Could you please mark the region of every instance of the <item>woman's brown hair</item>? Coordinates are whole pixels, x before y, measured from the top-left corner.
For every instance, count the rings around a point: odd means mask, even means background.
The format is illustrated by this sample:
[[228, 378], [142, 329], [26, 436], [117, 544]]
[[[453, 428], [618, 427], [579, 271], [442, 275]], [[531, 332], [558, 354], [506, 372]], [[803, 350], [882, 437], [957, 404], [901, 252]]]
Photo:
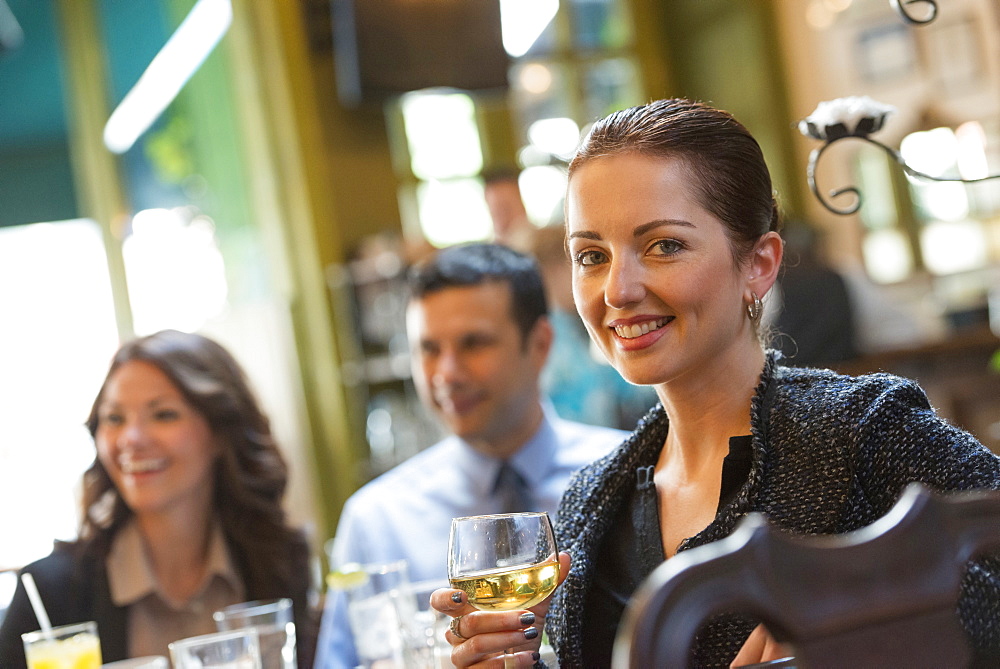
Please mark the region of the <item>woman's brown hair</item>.
[[694, 175], [699, 203], [724, 223], [731, 241], [735, 260], [741, 262], [762, 234], [780, 229], [780, 216], [769, 172], [759, 144], [749, 131], [730, 114], [703, 103], [684, 99], [665, 99], [615, 112], [594, 124], [569, 165], [569, 176], [585, 164], [601, 157], [630, 153], [666, 158], [681, 158]]
[[[237, 361], [223, 346], [205, 336], [172, 330], [165, 330], [125, 343], [114, 356], [104, 382], [94, 402], [86, 424], [92, 436], [96, 435], [100, 419], [99, 411], [107, 382], [123, 364], [140, 360], [154, 365], [170, 379], [191, 406], [206, 419], [221, 449], [214, 477], [214, 511], [219, 520], [250, 600], [292, 597], [296, 606], [296, 618], [304, 624], [309, 586], [309, 546], [302, 532], [289, 526], [282, 503], [288, 480], [288, 469], [272, 435], [270, 424]], [[102, 560], [106, 557], [116, 532], [133, 514], [119, 493], [98, 457], [84, 474], [80, 549]]]

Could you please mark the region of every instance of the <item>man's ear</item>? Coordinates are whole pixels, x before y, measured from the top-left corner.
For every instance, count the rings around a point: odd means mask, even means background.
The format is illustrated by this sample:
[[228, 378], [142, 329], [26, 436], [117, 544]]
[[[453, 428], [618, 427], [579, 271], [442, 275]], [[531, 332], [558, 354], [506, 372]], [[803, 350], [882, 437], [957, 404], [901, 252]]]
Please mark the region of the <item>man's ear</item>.
[[776, 281], [783, 256], [784, 243], [777, 232], [770, 231], [761, 237], [757, 242], [752, 253], [748, 270], [748, 289], [762, 299]]
[[525, 343], [528, 354], [533, 358], [539, 371], [543, 368], [546, 362], [552, 346], [554, 338], [554, 331], [550, 320], [548, 316], [541, 316], [532, 327]]

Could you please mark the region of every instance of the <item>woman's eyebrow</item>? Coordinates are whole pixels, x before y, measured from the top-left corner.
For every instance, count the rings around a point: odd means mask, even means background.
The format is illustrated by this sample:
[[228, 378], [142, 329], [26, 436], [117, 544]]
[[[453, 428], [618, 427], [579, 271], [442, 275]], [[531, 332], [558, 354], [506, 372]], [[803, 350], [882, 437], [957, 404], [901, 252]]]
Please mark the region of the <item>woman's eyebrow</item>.
[[681, 219], [657, 219], [638, 226], [633, 231], [633, 236], [638, 237], [642, 236], [654, 229], [665, 226], [679, 226], [692, 228], [695, 227], [691, 222]]
[[[633, 230], [633, 236], [638, 238], [657, 228], [667, 226], [679, 226], [691, 228], [695, 227], [693, 223], [682, 219], [657, 219], [640, 225]], [[584, 230], [570, 233], [566, 239], [582, 238], [594, 240], [598, 240], [602, 239], [601, 234], [591, 231]]]

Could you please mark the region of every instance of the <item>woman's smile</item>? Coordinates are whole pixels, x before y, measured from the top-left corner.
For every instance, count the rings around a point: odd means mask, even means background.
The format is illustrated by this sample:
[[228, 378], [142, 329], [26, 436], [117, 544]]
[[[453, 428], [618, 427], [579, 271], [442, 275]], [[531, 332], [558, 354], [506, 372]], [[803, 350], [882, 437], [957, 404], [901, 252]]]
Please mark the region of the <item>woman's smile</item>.
[[673, 316], [667, 317], [651, 318], [647, 315], [628, 319], [617, 319], [610, 322], [609, 327], [613, 334], [612, 339], [616, 348], [623, 352], [637, 351], [649, 348], [662, 339], [670, 330], [669, 326], [674, 320]]
[[118, 458], [118, 466], [124, 474], [135, 477], [135, 476], [153, 474], [163, 471], [168, 466], [168, 459], [160, 457], [140, 457], [130, 454], [124, 454]]
[[671, 321], [673, 317], [650, 320], [645, 320], [640, 323], [627, 324], [619, 324], [613, 323], [611, 326], [619, 337], [625, 339], [634, 339], [655, 331], [661, 328]]

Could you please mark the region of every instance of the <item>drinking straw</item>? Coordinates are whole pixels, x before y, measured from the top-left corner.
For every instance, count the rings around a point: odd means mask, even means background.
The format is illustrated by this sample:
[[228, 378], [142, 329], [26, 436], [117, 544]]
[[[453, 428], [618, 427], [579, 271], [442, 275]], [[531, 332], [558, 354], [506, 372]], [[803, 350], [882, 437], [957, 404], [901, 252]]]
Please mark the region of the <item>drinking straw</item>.
[[30, 573], [24, 572], [20, 576], [37, 619], [41, 626], [42, 630], [47, 636], [51, 634], [52, 625], [42, 602], [33, 577]]

